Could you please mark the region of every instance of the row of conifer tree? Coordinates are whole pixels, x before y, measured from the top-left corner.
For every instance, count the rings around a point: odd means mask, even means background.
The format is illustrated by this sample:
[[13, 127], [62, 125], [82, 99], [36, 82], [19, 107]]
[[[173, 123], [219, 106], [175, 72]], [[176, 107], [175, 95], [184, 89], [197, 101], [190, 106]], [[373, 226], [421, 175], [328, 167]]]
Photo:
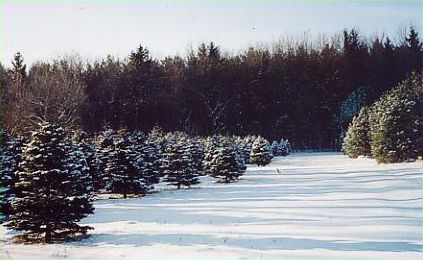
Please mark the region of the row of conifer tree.
[[421, 75], [415, 74], [384, 94], [370, 107], [364, 106], [354, 118], [349, 127], [344, 139], [343, 150], [349, 157], [356, 158], [359, 156], [370, 156], [376, 159], [380, 163], [389, 163], [413, 161], [423, 154], [423, 79]]
[[14, 138], [7, 134], [3, 134], [2, 191], [2, 215], [7, 227], [21, 231], [31, 231], [27, 234], [45, 234], [45, 242], [50, 242], [53, 237], [77, 233], [85, 233], [90, 227], [79, 226], [75, 223], [93, 212], [92, 193], [120, 193], [125, 199], [128, 194], [144, 195], [153, 190], [155, 185], [162, 181], [177, 188], [188, 187], [199, 183], [202, 176], [208, 175], [215, 178], [220, 182], [231, 182], [237, 180], [246, 170], [245, 163], [254, 163], [258, 165], [267, 165], [274, 156], [287, 156], [291, 149], [288, 140], [275, 141], [271, 144], [262, 136], [213, 136], [205, 138], [190, 136], [182, 132], [165, 133], [156, 127], [148, 134], [123, 130], [116, 131], [109, 128], [94, 136], [90, 136], [82, 132], [73, 133], [71, 137], [67, 137], [62, 128], [47, 122], [39, 123], [38, 129], [32, 132], [29, 138], [23, 139]]

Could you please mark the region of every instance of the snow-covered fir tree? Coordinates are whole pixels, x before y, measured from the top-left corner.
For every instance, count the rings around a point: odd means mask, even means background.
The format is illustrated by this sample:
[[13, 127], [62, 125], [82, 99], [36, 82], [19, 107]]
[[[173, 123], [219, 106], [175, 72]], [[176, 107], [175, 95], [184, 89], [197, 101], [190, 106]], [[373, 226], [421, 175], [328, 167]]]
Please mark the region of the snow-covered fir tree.
[[0, 191], [1, 205], [0, 210], [1, 216], [0, 220], [1, 222], [11, 214], [11, 201], [13, 201], [18, 191], [18, 189], [14, 186], [17, 180], [17, 176], [16, 172], [20, 160], [21, 146], [21, 140], [14, 138], [8, 134], [2, 132], [1, 135], [2, 146], [1, 149], [2, 158], [1, 171], [1, 187]]
[[96, 138], [96, 155], [97, 163], [98, 175], [93, 178], [94, 187], [96, 191], [105, 190], [110, 191], [111, 177], [109, 173], [105, 170], [110, 159], [113, 154], [115, 138], [116, 140], [118, 133], [109, 127], [99, 134]]
[[162, 168], [165, 175], [164, 181], [171, 185], [177, 186], [178, 190], [183, 186], [189, 187], [199, 183], [197, 171], [193, 162], [193, 155], [187, 147], [187, 140], [184, 136], [179, 133], [176, 133], [171, 136], [167, 136], [167, 144], [165, 150], [164, 158]]
[[162, 175], [161, 171], [161, 167], [163, 158], [163, 155], [158, 145], [147, 140], [142, 143], [142, 144], [137, 146], [136, 151], [137, 151], [136, 164], [137, 167], [142, 179], [143, 179], [146, 186], [147, 190], [152, 190], [155, 184], [159, 183], [160, 179]]
[[113, 148], [107, 161], [105, 171], [111, 179], [110, 186], [110, 190], [115, 193], [123, 194], [123, 198], [127, 198], [127, 194], [144, 194], [147, 188], [145, 182], [140, 173], [136, 162], [137, 158], [137, 154], [134, 148], [127, 139], [124, 133], [120, 137], [115, 138]]
[[281, 139], [279, 144], [280, 154], [281, 156], [285, 156], [289, 155], [291, 151], [291, 147], [289, 141], [287, 140]]
[[204, 161], [204, 168], [207, 169], [207, 173], [211, 176], [225, 182], [229, 182], [233, 181], [237, 179], [245, 172], [246, 168], [244, 164], [244, 160], [236, 150], [235, 145], [229, 139], [221, 140], [220, 144], [212, 150], [208, 150], [208, 152], [206, 155], [207, 160]]
[[76, 131], [72, 137], [72, 141], [78, 145], [79, 149], [81, 149], [85, 157], [85, 161], [87, 165], [89, 174], [92, 184], [93, 191], [97, 191], [99, 188], [99, 184], [98, 180], [100, 175], [101, 175], [99, 167], [99, 160], [97, 157], [96, 149], [95, 140], [91, 137], [84, 131]]
[[252, 146], [251, 152], [250, 159], [251, 162], [256, 164], [259, 166], [264, 166], [270, 163], [273, 156], [272, 155], [271, 149], [268, 141], [263, 137], [259, 136], [260, 137], [257, 137]]
[[166, 137], [166, 135], [161, 127], [160, 127], [156, 125], [156, 126], [152, 128], [152, 130], [148, 133], [147, 138], [148, 142], [154, 144], [155, 144], [163, 153], [165, 148], [166, 142], [166, 140], [169, 136]]
[[20, 231], [28, 231], [32, 235], [44, 235], [44, 242], [51, 243], [53, 235], [69, 235], [77, 233], [86, 233], [91, 227], [78, 225], [77, 222], [89, 214], [93, 213], [93, 209], [89, 194], [89, 188], [87, 168], [83, 163], [83, 155], [67, 143], [62, 129], [49, 123], [44, 122], [39, 124], [38, 130], [33, 132], [29, 142], [23, 145], [21, 160], [18, 166], [18, 178], [16, 185], [20, 190], [12, 204], [12, 214], [6, 224], [7, 227]]
[[282, 156], [282, 146], [278, 142], [274, 140], [271, 145], [271, 147], [272, 153], [274, 157], [278, 156]]
[[343, 147], [343, 152], [351, 158], [356, 158], [361, 155], [366, 156], [371, 156], [370, 136], [369, 115], [370, 112], [368, 107], [363, 107], [360, 111], [357, 116], [354, 117], [346, 133], [346, 137], [344, 138]]
[[192, 166], [195, 172], [194, 174], [198, 176], [202, 176], [206, 174], [204, 173], [203, 168], [203, 162], [205, 155], [205, 153], [203, 145], [199, 139], [197, 138], [190, 138], [187, 140], [187, 144], [185, 148], [187, 153], [191, 155], [192, 157]]
[[239, 137], [235, 139], [235, 141], [239, 148], [239, 150], [242, 155], [243, 159], [245, 163], [250, 163], [250, 157], [252, 146], [253, 143], [256, 138], [256, 136], [255, 136], [248, 135], [243, 138]]
[[210, 136], [208, 137], [203, 141], [204, 151], [205, 152], [204, 157], [202, 164], [203, 172], [207, 175], [211, 175], [212, 173], [211, 165], [210, 163], [214, 157], [215, 154], [217, 154], [217, 150], [220, 146], [220, 142], [219, 137], [215, 135], [216, 136]]

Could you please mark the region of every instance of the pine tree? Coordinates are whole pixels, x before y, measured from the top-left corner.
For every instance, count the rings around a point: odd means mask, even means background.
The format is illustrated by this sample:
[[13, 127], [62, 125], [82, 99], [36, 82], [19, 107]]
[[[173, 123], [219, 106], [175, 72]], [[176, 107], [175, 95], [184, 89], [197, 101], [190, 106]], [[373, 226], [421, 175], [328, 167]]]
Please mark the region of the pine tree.
[[88, 174], [87, 167], [82, 164], [83, 156], [77, 149], [73, 149], [66, 141], [62, 129], [48, 123], [41, 123], [38, 130], [33, 132], [30, 141], [23, 146], [21, 161], [18, 166], [18, 180], [16, 184], [20, 191], [12, 205], [13, 214], [5, 226], [20, 231], [29, 231], [33, 235], [40, 235], [44, 233], [44, 241], [49, 244], [52, 240], [52, 235], [69, 235], [77, 233], [85, 233], [92, 228], [85, 226], [79, 226], [76, 222], [94, 212], [88, 191], [89, 183], [86, 183]]
[[233, 143], [226, 139], [221, 142], [219, 146], [214, 149], [211, 154], [205, 156], [211, 159], [205, 161], [204, 167], [206, 168], [209, 175], [215, 178], [217, 178], [225, 182], [231, 182], [237, 179], [245, 172], [246, 168], [244, 164], [243, 158], [236, 152], [236, 149]]
[[272, 158], [272, 155], [269, 143], [266, 139], [260, 136], [253, 143], [250, 157], [250, 161], [258, 165], [259, 166], [264, 166], [270, 163]]
[[177, 186], [178, 190], [183, 186], [191, 187], [189, 186], [193, 185], [200, 183], [199, 182], [196, 170], [193, 164], [192, 155], [186, 145], [187, 140], [179, 134], [175, 133], [172, 137], [167, 137], [167, 145], [166, 145], [163, 163], [163, 171], [166, 176], [165, 177], [164, 181], [171, 185]]
[[2, 144], [1, 151], [2, 155], [1, 176], [1, 190], [0, 194], [1, 200], [1, 222], [11, 214], [11, 203], [19, 190], [15, 186], [18, 177], [16, 173], [17, 169], [20, 159], [21, 147], [21, 143], [19, 139], [16, 139], [7, 134], [2, 132], [1, 137]]
[[114, 146], [109, 158], [106, 164], [105, 172], [110, 176], [111, 180], [110, 185], [111, 192], [123, 194], [124, 198], [127, 198], [127, 194], [144, 194], [146, 191], [146, 184], [143, 179], [136, 164], [136, 152], [125, 137], [119, 137], [114, 140]]
[[370, 115], [371, 147], [372, 156], [380, 163], [389, 163], [409, 161], [416, 159], [421, 151], [423, 130], [423, 125], [422, 121], [423, 111], [421, 110], [423, 103], [423, 96], [422, 77], [419, 75], [415, 75], [400, 84], [395, 88], [389, 91], [373, 104]]
[[371, 156], [370, 139], [369, 114], [369, 107], [363, 107], [360, 111], [358, 115], [354, 117], [347, 131], [346, 136], [343, 143], [343, 149], [344, 153], [348, 155], [351, 158], [356, 158], [361, 155], [366, 156]]

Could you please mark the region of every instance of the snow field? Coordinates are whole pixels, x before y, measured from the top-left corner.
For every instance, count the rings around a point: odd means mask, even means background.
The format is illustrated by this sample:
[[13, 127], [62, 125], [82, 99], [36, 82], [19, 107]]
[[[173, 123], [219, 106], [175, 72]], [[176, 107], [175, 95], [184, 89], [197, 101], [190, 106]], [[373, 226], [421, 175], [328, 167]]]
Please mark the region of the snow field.
[[[3, 258], [51, 257], [56, 258], [68, 257], [73, 258], [199, 258], [329, 258], [414, 259], [423, 258], [422, 227], [422, 161], [411, 163], [379, 165], [373, 160], [364, 158], [354, 160], [338, 153], [295, 153], [287, 157], [277, 157], [266, 167], [248, 165], [247, 172], [238, 182], [226, 184], [218, 183], [207, 177], [203, 177], [201, 184], [191, 189], [174, 190], [166, 186], [158, 186], [159, 192], [141, 198], [95, 201], [95, 213], [82, 221], [95, 228], [88, 239], [64, 244], [40, 245], [24, 245], [12, 244], [6, 240], [3, 250]], [[11, 238], [13, 232], [4, 229], [5, 239]]]

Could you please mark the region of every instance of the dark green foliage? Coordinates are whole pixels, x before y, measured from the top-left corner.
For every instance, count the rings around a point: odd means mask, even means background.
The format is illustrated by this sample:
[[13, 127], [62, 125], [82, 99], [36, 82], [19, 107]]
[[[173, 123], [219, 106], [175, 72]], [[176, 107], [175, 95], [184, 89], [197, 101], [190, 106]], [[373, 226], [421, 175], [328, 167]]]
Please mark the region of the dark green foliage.
[[93, 177], [93, 181], [95, 190], [104, 190], [102, 189], [110, 190], [111, 177], [109, 173], [105, 169], [107, 168], [107, 164], [111, 159], [113, 155], [114, 145], [115, 139], [117, 138], [117, 134], [114, 130], [109, 128], [100, 133], [96, 138], [96, 146], [97, 168], [98, 168], [97, 175]]
[[159, 183], [160, 179], [162, 176], [161, 168], [163, 157], [163, 155], [157, 144], [147, 141], [145, 141], [137, 146], [136, 150], [137, 152], [136, 165], [140, 174], [142, 179], [143, 179], [147, 189], [151, 190], [155, 184]]
[[183, 185], [189, 187], [199, 183], [198, 176], [198, 170], [194, 162], [193, 155], [187, 144], [188, 141], [187, 138], [179, 133], [176, 133], [171, 136], [168, 135], [165, 151], [163, 163], [163, 172], [166, 176], [165, 175], [164, 181], [171, 185], [177, 186], [179, 190]]
[[38, 235], [45, 234], [45, 242], [50, 243], [54, 234], [58, 235], [61, 233], [70, 234], [87, 232], [91, 227], [79, 226], [76, 222], [94, 212], [88, 193], [90, 185], [89, 176], [87, 172], [88, 168], [83, 164], [84, 156], [80, 150], [65, 139], [62, 129], [48, 123], [41, 123], [37, 131], [33, 132], [30, 141], [22, 146], [22, 156], [17, 171], [18, 179], [16, 185], [20, 190], [12, 204], [13, 213], [6, 224], [7, 227], [20, 231], [28, 231], [32, 235]]
[[251, 152], [250, 159], [251, 162], [256, 164], [259, 166], [264, 166], [270, 163], [273, 156], [271, 150], [269, 143], [266, 139], [260, 136], [254, 141]]
[[90, 178], [93, 191], [97, 191], [100, 187], [99, 177], [101, 173], [100, 174], [99, 161], [96, 151], [96, 147], [94, 138], [90, 136], [85, 132], [81, 131], [78, 131], [73, 134], [72, 141], [77, 144], [83, 153], [85, 157], [85, 162], [88, 168], [88, 171]]
[[21, 145], [21, 140], [13, 138], [8, 133], [1, 132], [1, 139], [2, 143], [1, 150], [2, 159], [1, 164], [1, 189], [0, 193], [1, 203], [1, 222], [5, 218], [7, 219], [11, 212], [11, 203], [19, 191], [15, 186], [18, 179], [16, 172], [20, 161]]
[[415, 75], [400, 84], [395, 88], [383, 95], [372, 107], [370, 117], [371, 145], [371, 151], [373, 156], [378, 162], [383, 163], [403, 162], [416, 159], [421, 152], [423, 131], [422, 116], [423, 94], [422, 77], [419, 75]]
[[343, 143], [343, 152], [351, 158], [356, 158], [361, 155], [364, 156], [371, 156], [370, 137], [370, 132], [369, 119], [370, 109], [367, 107], [363, 107], [360, 111], [357, 116], [355, 116], [347, 131], [346, 136]]
[[[213, 43], [202, 44], [196, 49], [192, 49], [187, 56], [169, 56], [159, 60], [154, 59], [143, 45], [130, 52], [126, 59], [119, 60], [110, 56], [83, 66], [78, 62], [62, 59], [50, 63], [32, 64], [25, 69], [21, 55], [17, 56], [13, 69], [4, 68], [2, 73], [3, 93], [3, 123], [9, 133], [23, 133], [29, 127], [33, 127], [27, 119], [35, 116], [44, 117], [66, 124], [66, 128], [80, 128], [91, 133], [100, 132], [106, 124], [114, 129], [124, 128], [147, 132], [155, 126], [160, 126], [166, 131], [184, 131], [193, 135], [232, 134], [240, 136], [261, 134], [270, 140], [278, 140], [283, 136], [299, 149], [311, 149], [340, 148], [341, 134], [357, 111], [363, 102], [348, 102], [364, 100], [363, 95], [349, 95], [365, 88], [368, 104], [373, 103], [386, 91], [392, 88], [414, 72], [421, 73], [422, 69], [423, 51], [417, 30], [410, 28], [409, 32], [395, 43], [388, 37], [369, 41], [355, 29], [347, 30], [316, 47], [313, 39], [273, 44], [273, 48], [249, 48], [240, 53], [223, 55], [220, 47]], [[47, 105], [44, 99], [45, 93], [52, 93]], [[246, 162], [250, 159], [244, 156]]]
[[236, 150], [236, 145], [227, 138], [221, 138], [220, 143], [212, 148], [214, 149], [209, 149], [206, 155], [207, 160], [204, 161], [204, 167], [209, 175], [222, 181], [227, 182], [231, 182], [238, 179], [243, 173], [246, 169], [243, 159], [240, 155]]
[[137, 155], [135, 149], [125, 137], [119, 136], [114, 141], [113, 147], [107, 162], [106, 165], [105, 171], [110, 178], [110, 190], [115, 193], [123, 194], [124, 198], [126, 198], [128, 194], [144, 194], [147, 189], [146, 184], [140, 173], [136, 163]]
[[205, 156], [205, 153], [204, 148], [202, 144], [198, 138], [192, 137], [194, 138], [190, 138], [187, 140], [186, 151], [192, 158], [192, 166], [196, 176], [200, 176], [205, 175], [202, 164]]

